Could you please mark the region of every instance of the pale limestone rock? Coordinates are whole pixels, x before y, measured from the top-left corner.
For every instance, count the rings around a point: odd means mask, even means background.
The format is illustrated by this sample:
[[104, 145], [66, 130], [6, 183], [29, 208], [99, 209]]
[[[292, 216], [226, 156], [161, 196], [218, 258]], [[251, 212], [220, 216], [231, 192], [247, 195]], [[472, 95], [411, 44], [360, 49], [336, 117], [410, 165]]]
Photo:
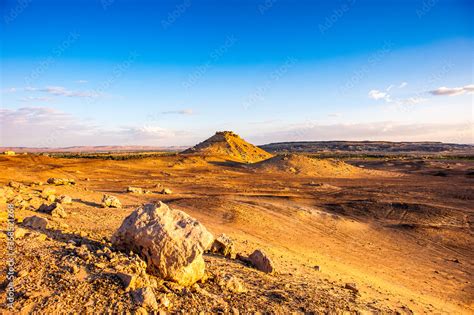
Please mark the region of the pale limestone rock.
[[147, 204], [138, 208], [127, 217], [112, 238], [112, 243], [120, 249], [135, 252], [142, 256], [147, 262], [149, 272], [157, 275], [166, 280], [173, 281], [186, 286], [193, 284], [204, 276], [205, 270], [205, 265], [202, 254], [213, 243], [213, 236], [207, 229], [196, 220], [182, 211], [169, 208], [166, 204], [160, 202], [156, 204]]

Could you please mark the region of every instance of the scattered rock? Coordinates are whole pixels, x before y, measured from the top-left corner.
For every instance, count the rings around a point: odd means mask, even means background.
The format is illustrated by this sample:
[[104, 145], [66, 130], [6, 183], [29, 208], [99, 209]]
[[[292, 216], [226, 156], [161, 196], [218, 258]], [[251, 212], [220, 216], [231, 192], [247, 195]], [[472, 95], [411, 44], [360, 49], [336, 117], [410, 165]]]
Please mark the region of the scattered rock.
[[104, 207], [121, 208], [122, 206], [121, 202], [120, 201], [117, 197], [110, 195], [105, 194], [102, 199], [102, 204]]
[[72, 204], [72, 198], [70, 196], [66, 195], [62, 195], [58, 198], [58, 202], [62, 204]]
[[121, 280], [123, 286], [126, 291], [133, 290], [135, 289], [135, 285], [137, 278], [137, 276], [132, 274], [124, 273], [120, 272], [115, 275]]
[[24, 237], [28, 232], [29, 234], [28, 230], [27, 230], [23, 228], [17, 227], [16, 229], [15, 227], [14, 238], [16, 239], [20, 239]]
[[236, 293], [240, 293], [247, 292], [247, 290], [244, 285], [239, 278], [229, 275], [227, 275], [222, 278], [218, 280], [218, 284], [223, 288], [227, 289], [232, 292]]
[[158, 303], [157, 303], [155, 295], [153, 291], [150, 287], [143, 287], [145, 288], [140, 288], [132, 292], [132, 297], [134, 301], [137, 305], [145, 308], [149, 308], [154, 310], [158, 308]]
[[28, 271], [27, 271], [23, 269], [24, 270], [20, 270], [17, 275], [19, 278], [20, 278], [24, 277], [28, 275]]
[[150, 273], [155, 274], [166, 280], [174, 281], [181, 285], [188, 286], [203, 278], [205, 270], [205, 265], [202, 254], [212, 243], [213, 237], [202, 224], [182, 211], [169, 208], [166, 204], [159, 202], [155, 204], [147, 204], [138, 208], [124, 220], [121, 226], [112, 237], [112, 243], [119, 249], [136, 252], [146, 260]]
[[9, 187], [19, 190], [20, 189], [25, 188], [25, 185], [22, 184], [18, 182], [14, 181], [10, 181], [8, 184]]
[[139, 195], [143, 194], [143, 189], [136, 187], [128, 187], [127, 190], [127, 192], [135, 194], [139, 194]]
[[35, 216], [31, 216], [23, 219], [23, 225], [24, 225], [33, 229], [46, 229], [49, 223], [47, 219], [41, 217]]
[[359, 291], [356, 284], [354, 283], [346, 283], [345, 286], [345, 288], [354, 292], [354, 293], [358, 293]]
[[127, 192], [132, 193], [139, 194], [143, 194], [144, 192], [142, 188], [134, 187], [128, 187], [127, 190]]
[[75, 248], [75, 254], [86, 262], [91, 260], [92, 258], [92, 256], [89, 250], [89, 249], [86, 245], [82, 245], [79, 247]]
[[41, 242], [46, 240], [47, 239], [47, 235], [42, 233], [40, 234], [36, 237], [36, 240]]
[[47, 181], [48, 184], [59, 185], [75, 185], [76, 183], [74, 179], [55, 178], [49, 178]]
[[58, 203], [53, 203], [49, 205], [45, 204], [41, 205], [38, 211], [50, 214], [52, 217], [61, 218], [66, 218], [67, 216], [67, 214], [62, 206]]
[[217, 253], [222, 255], [228, 257], [234, 258], [235, 254], [234, 249], [234, 244], [232, 240], [226, 235], [224, 234], [220, 234], [214, 241], [211, 247], [210, 251], [213, 253]]
[[49, 197], [47, 196], [54, 195], [56, 192], [57, 191], [53, 188], [49, 187], [45, 187], [42, 191], [41, 193], [41, 197], [46, 199]]
[[163, 194], [172, 194], [172, 190], [168, 188], [163, 188], [160, 193]]
[[274, 272], [274, 268], [273, 264], [271, 260], [262, 250], [258, 249], [257, 248], [248, 258], [248, 260], [256, 269], [266, 273], [272, 273]]
[[45, 199], [49, 202], [52, 203], [56, 201], [56, 196], [54, 195], [50, 195]]

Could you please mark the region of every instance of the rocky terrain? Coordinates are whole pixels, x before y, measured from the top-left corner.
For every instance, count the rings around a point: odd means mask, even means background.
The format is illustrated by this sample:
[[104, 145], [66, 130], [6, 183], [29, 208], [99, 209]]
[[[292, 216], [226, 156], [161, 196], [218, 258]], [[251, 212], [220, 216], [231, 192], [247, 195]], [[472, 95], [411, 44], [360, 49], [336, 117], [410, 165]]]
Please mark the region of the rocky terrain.
[[[197, 153], [118, 161], [102, 159], [57, 158], [32, 154], [0, 157], [0, 188], [2, 243], [0, 258], [4, 263], [14, 257], [14, 267], [2, 263], [0, 277], [0, 309], [7, 311], [30, 313], [86, 312], [109, 313], [134, 312], [143, 314], [154, 311], [200, 313], [306, 313], [470, 313], [474, 312], [472, 276], [474, 269], [472, 249], [474, 213], [473, 162], [466, 160], [414, 160], [398, 159], [334, 161], [317, 160], [302, 156], [279, 156], [254, 164], [236, 160], [261, 155], [258, 151], [231, 151], [227, 157], [221, 149], [227, 147], [226, 140], [214, 141], [208, 150], [217, 151], [217, 155]], [[14, 290], [13, 310], [9, 308], [8, 298]], [[7, 204], [14, 205], [14, 212], [7, 211]]]

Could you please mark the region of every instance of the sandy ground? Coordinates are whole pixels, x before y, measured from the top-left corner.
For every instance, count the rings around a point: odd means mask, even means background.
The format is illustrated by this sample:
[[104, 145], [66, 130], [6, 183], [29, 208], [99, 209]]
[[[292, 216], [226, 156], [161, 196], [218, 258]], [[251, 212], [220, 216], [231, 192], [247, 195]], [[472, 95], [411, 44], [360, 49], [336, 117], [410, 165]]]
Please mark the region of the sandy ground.
[[[191, 311], [264, 311], [285, 313], [289, 311], [322, 311], [327, 310], [359, 312], [442, 313], [474, 313], [473, 263], [474, 177], [472, 173], [474, 162], [405, 160], [381, 161], [349, 161], [352, 165], [383, 171], [393, 171], [404, 176], [376, 176], [372, 174], [355, 178], [325, 178], [254, 170], [218, 159], [205, 161], [198, 158], [167, 157], [122, 161], [82, 159], [64, 159], [27, 155], [0, 158], [0, 184], [5, 185], [11, 180], [27, 184], [37, 181], [45, 182], [50, 177], [73, 178], [78, 183], [74, 186], [56, 186], [58, 193], [73, 197], [73, 204], [65, 206], [68, 218], [51, 220], [57, 226], [93, 240], [109, 239], [125, 217], [140, 204], [160, 200], [197, 218], [215, 235], [225, 233], [234, 239], [239, 252], [248, 254], [256, 248], [262, 248], [272, 257], [279, 273], [267, 276], [236, 261], [206, 255], [209, 270], [216, 278], [219, 273], [231, 273], [242, 279], [248, 289], [247, 293], [234, 294], [205, 283], [200, 286], [213, 298], [198, 298], [200, 293], [171, 294], [171, 312], [187, 306]], [[62, 311], [83, 311], [92, 305], [117, 311], [130, 309], [128, 295], [120, 291], [116, 280], [84, 265], [86, 276], [70, 278], [60, 269], [65, 258], [67, 238], [51, 231], [45, 241], [20, 240], [17, 249], [17, 267], [29, 269], [29, 275], [18, 278], [16, 311], [55, 311], [59, 304]], [[100, 202], [104, 193], [116, 195], [125, 206], [121, 209], [100, 208]], [[77, 287], [110, 297], [89, 302]], [[128, 186], [142, 187], [154, 193], [146, 195], [135, 195], [124, 192]], [[50, 215], [19, 209], [15, 214], [19, 222], [25, 216], [38, 215], [51, 219]], [[0, 307], [5, 308], [5, 272], [0, 277], [2, 303]], [[160, 195], [157, 183], [172, 189], [172, 195]], [[346, 283], [355, 283], [359, 290], [358, 294], [344, 288]], [[65, 278], [73, 287], [61, 285], [55, 280]], [[41, 278], [39, 287], [30, 287], [32, 280]], [[3, 262], [6, 254], [6, 247], [2, 245], [0, 254]], [[64, 290], [72, 296], [67, 298], [61, 294]], [[43, 268], [53, 264], [58, 270]], [[44, 186], [27, 188], [40, 191]]]

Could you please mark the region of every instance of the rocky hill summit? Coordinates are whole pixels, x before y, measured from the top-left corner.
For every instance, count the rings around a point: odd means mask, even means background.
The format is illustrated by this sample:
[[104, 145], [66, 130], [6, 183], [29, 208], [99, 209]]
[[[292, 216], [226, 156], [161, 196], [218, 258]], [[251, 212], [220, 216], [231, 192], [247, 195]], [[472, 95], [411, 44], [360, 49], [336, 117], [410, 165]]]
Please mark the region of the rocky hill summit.
[[188, 149], [182, 152], [182, 154], [196, 154], [205, 155], [222, 156], [229, 160], [248, 163], [258, 162], [272, 157], [271, 154], [246, 141], [232, 131], [219, 131], [213, 136], [191, 148]]

